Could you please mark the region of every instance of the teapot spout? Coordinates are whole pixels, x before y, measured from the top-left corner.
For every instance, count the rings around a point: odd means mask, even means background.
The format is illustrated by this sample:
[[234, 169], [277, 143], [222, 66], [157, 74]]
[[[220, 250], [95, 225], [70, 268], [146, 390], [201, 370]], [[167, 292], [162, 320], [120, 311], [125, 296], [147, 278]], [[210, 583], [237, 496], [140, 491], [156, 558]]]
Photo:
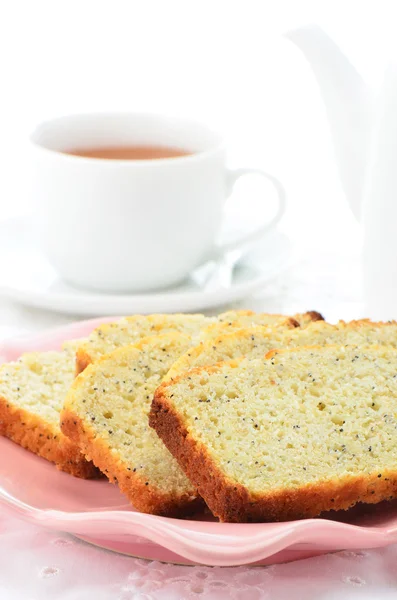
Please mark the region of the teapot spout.
[[332, 135], [340, 176], [344, 190], [353, 212], [358, 219], [360, 218], [364, 184], [367, 166], [373, 102], [371, 95], [363, 79], [331, 38], [319, 27], [315, 25], [308, 25], [301, 28], [286, 32], [286, 37], [299, 47], [309, 62], [316, 78], [325, 104]]

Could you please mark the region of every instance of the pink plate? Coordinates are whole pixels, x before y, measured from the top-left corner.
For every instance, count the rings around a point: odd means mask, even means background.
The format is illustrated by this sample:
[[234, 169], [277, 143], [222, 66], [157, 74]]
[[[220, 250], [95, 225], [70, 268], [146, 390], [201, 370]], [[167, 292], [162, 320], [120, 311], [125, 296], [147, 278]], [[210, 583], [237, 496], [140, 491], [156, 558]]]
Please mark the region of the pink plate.
[[[333, 513], [332, 518], [312, 519], [282, 523], [246, 524], [221, 524], [205, 515], [199, 515], [193, 520], [178, 520], [139, 513], [132, 508], [116, 487], [104, 481], [84, 481], [57, 471], [53, 465], [23, 449], [6, 439], [0, 437], [0, 499], [5, 507], [29, 521], [50, 529], [68, 532], [96, 545], [115, 551], [144, 558], [188, 564], [196, 563], [224, 566], [251, 564], [268, 564], [301, 558], [336, 550], [382, 547], [397, 542], [397, 502], [383, 503], [376, 506], [359, 506], [347, 512]], [[58, 349], [63, 340], [82, 337], [105, 319], [98, 319], [73, 324], [38, 336], [20, 338], [5, 342], [0, 347], [0, 361], [11, 360], [28, 350]]]

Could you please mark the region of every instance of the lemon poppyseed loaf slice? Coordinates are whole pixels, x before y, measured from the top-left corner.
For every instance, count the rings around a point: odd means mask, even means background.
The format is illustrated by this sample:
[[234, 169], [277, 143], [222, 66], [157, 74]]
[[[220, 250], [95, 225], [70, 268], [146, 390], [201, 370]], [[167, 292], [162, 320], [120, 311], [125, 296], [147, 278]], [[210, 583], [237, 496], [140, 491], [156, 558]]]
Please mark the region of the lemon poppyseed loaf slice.
[[222, 361], [227, 361], [245, 356], [250, 358], [261, 357], [274, 348], [283, 349], [311, 345], [390, 345], [397, 348], [397, 322], [379, 323], [366, 320], [347, 322], [341, 321], [334, 325], [321, 321], [311, 322], [304, 328], [296, 328], [292, 329], [269, 327], [256, 327], [238, 330], [218, 337], [213, 340], [207, 340], [195, 347], [190, 348], [174, 363], [164, 380], [169, 380], [193, 368], [212, 365]]
[[61, 432], [59, 424], [60, 412], [68, 389], [74, 378], [74, 354], [66, 352], [43, 352], [23, 354], [16, 362], [1, 364], [0, 369], [0, 434], [9, 438], [21, 446], [46, 459], [55, 463], [58, 468], [79, 477], [88, 478], [99, 476], [99, 471], [81, 453], [79, 447]]
[[[257, 315], [253, 311], [243, 310], [232, 310], [221, 314], [216, 317], [206, 317], [200, 314], [169, 314], [137, 315], [123, 318], [116, 322], [104, 324], [93, 331], [88, 338], [79, 343], [76, 353], [76, 374], [80, 373], [90, 364], [102, 356], [116, 349], [136, 342], [145, 337], [175, 331], [187, 334], [193, 337], [198, 337], [202, 330], [206, 332], [205, 337], [215, 336], [218, 332], [227, 332], [234, 331], [249, 324], [270, 324], [291, 328], [296, 327], [300, 324], [294, 319], [283, 315], [263, 314]], [[313, 312], [298, 316], [305, 322], [309, 319], [315, 320], [315, 315], [321, 318], [320, 314]], [[68, 350], [74, 342], [66, 342], [65, 346]]]
[[254, 311], [240, 310], [232, 310], [215, 317], [206, 317], [201, 314], [165, 314], [137, 315], [126, 317], [114, 322], [104, 324], [94, 330], [89, 337], [83, 340], [74, 340], [66, 342], [63, 347], [69, 350], [74, 347], [76, 353], [76, 370], [77, 374], [83, 371], [87, 366], [101, 357], [120, 347], [133, 344], [146, 337], [174, 331], [187, 334], [193, 337], [198, 336], [202, 329], [217, 321], [224, 322], [232, 321], [251, 315], [255, 315]]
[[176, 332], [146, 338], [134, 345], [118, 349], [89, 366], [75, 380], [66, 399], [61, 416], [61, 428], [111, 481], [118, 484], [121, 490], [138, 510], [158, 515], [179, 516], [192, 511], [201, 503], [194, 488], [156, 434], [148, 425], [148, 415], [154, 391], [177, 356], [184, 352], [191, 342], [190, 337]]
[[210, 339], [245, 328], [256, 326], [260, 326], [275, 327], [283, 329], [293, 329], [299, 327], [304, 327], [314, 321], [323, 320], [323, 317], [315, 311], [311, 311], [303, 314], [299, 314], [289, 317], [285, 315], [266, 313], [254, 313], [251, 311], [242, 311], [241, 314], [236, 314], [231, 311], [228, 313], [224, 313], [218, 317], [218, 320], [211, 323], [204, 327], [200, 337], [203, 340]]
[[203, 327], [208, 325], [215, 319], [199, 314], [153, 314], [151, 315], [137, 315], [123, 318], [118, 321], [104, 324], [94, 330], [89, 337], [81, 342], [76, 352], [76, 370], [77, 374], [81, 372], [90, 364], [107, 354], [120, 347], [133, 344], [143, 338], [173, 331], [184, 333], [193, 337], [197, 335]]
[[346, 509], [359, 502], [374, 503], [397, 496], [397, 350], [387, 346], [371, 346], [366, 348], [327, 346], [323, 347], [306, 347], [284, 351], [272, 351], [263, 359], [243, 359], [193, 370], [171, 383], [165, 383], [155, 392], [149, 422], [179, 462], [214, 514], [226, 522], [285, 520], [314, 516], [331, 509]]

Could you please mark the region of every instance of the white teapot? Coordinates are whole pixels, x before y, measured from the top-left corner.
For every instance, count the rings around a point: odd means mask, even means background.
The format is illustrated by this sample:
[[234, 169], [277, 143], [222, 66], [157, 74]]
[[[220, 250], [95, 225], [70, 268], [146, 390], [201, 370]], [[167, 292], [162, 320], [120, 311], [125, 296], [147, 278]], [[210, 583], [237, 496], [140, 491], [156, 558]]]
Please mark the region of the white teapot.
[[300, 48], [310, 63], [319, 85], [325, 104], [333, 138], [337, 162], [345, 193], [353, 212], [364, 225], [363, 274], [365, 309], [369, 317], [384, 319], [397, 318], [397, 64], [389, 63], [379, 97], [375, 95], [339, 48], [321, 28], [315, 25], [309, 25], [289, 32], [285, 35]]

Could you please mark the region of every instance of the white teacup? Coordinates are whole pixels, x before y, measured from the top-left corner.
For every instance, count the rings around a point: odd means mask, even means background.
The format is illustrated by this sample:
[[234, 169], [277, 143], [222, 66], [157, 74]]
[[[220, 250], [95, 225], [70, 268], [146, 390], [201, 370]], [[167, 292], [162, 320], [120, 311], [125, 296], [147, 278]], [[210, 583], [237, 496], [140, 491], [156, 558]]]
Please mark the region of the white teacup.
[[[114, 293], [150, 291], [178, 283], [200, 264], [256, 239], [277, 224], [285, 210], [285, 193], [279, 181], [266, 173], [255, 169], [228, 170], [225, 165], [225, 149], [220, 136], [205, 126], [189, 120], [148, 114], [89, 114], [63, 117], [39, 125], [31, 136], [35, 165], [34, 195], [42, 228], [43, 247], [49, 260], [64, 280], [79, 287]], [[261, 174], [273, 183], [278, 194], [278, 209], [274, 218], [253, 232], [243, 234], [227, 245], [219, 245], [216, 240], [223, 220], [225, 202], [238, 178], [250, 172]], [[181, 157], [140, 160], [120, 160], [93, 158], [73, 155], [67, 152], [91, 148], [152, 145], [179, 148], [192, 154]]]

